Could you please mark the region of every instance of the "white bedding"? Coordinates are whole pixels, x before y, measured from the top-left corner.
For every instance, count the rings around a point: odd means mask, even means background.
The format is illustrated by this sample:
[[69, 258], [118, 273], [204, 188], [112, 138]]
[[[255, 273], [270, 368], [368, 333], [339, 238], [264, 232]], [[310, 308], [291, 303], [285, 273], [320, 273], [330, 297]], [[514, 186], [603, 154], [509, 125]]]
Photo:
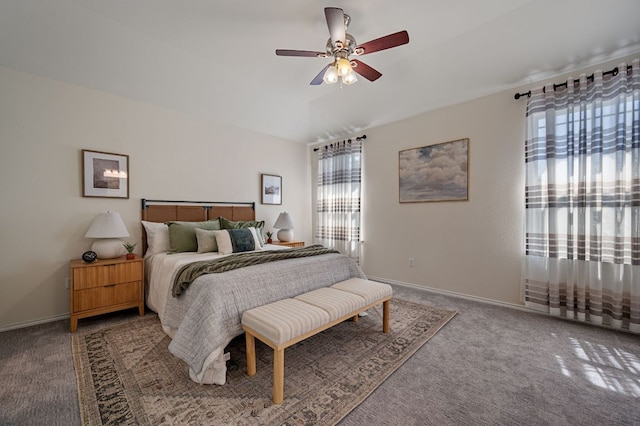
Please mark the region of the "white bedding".
[[[224, 384], [226, 380], [226, 365], [223, 351], [232, 338], [242, 333], [240, 322], [241, 316], [245, 310], [284, 298], [291, 297], [353, 277], [365, 277], [358, 265], [346, 256], [334, 253], [295, 259], [288, 259], [239, 269], [222, 273], [204, 275], [196, 279], [182, 295], [176, 298], [171, 295], [174, 275], [180, 267], [190, 262], [225, 257], [217, 253], [186, 253], [172, 254], [160, 253], [146, 257], [147, 305], [158, 314], [164, 330], [173, 339], [169, 347], [169, 351], [189, 364], [191, 379], [199, 383]], [[264, 248], [278, 250], [284, 247], [268, 245]]]

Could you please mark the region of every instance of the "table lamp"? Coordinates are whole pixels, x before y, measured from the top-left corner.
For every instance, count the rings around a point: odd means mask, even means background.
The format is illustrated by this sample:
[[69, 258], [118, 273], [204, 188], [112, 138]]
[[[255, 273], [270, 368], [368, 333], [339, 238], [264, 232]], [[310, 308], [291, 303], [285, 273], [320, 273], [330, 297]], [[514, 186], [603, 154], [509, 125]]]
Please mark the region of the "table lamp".
[[290, 216], [287, 212], [282, 212], [278, 217], [274, 225], [274, 228], [279, 229], [277, 236], [278, 240], [284, 242], [288, 242], [293, 240], [293, 233], [294, 225], [292, 220]]
[[118, 212], [107, 211], [106, 213], [100, 213], [93, 221], [85, 236], [87, 238], [96, 238], [92, 246], [92, 250], [96, 253], [99, 259], [109, 259], [118, 257], [124, 254], [125, 249], [122, 242], [119, 238], [128, 237], [129, 233], [121, 217]]

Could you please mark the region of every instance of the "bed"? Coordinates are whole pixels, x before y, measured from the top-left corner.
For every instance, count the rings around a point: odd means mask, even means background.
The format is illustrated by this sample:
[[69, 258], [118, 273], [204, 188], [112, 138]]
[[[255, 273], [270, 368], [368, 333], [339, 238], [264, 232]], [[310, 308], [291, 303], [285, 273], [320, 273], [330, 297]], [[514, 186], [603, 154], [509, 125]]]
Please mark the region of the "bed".
[[[337, 253], [329, 253], [252, 265], [220, 273], [205, 274], [193, 280], [185, 291], [176, 298], [172, 295], [176, 274], [183, 268], [196, 262], [246, 255], [246, 253], [227, 253], [221, 245], [219, 251], [203, 251], [204, 243], [195, 251], [187, 250], [176, 252], [170, 243], [169, 232], [178, 241], [175, 230], [181, 227], [206, 227], [219, 220], [223, 229], [255, 229], [256, 251], [297, 250], [262, 243], [264, 222], [255, 220], [255, 203], [247, 203], [168, 201], [142, 199], [143, 246], [145, 261], [145, 289], [147, 306], [158, 314], [164, 330], [172, 339], [168, 349], [188, 365], [191, 379], [198, 383], [223, 385], [226, 381], [226, 367], [224, 349], [233, 338], [243, 333], [240, 321], [243, 312], [252, 308], [333, 284], [354, 277], [366, 278], [359, 266], [347, 256]], [[198, 244], [202, 235], [213, 232], [220, 237], [219, 231], [198, 230]]]

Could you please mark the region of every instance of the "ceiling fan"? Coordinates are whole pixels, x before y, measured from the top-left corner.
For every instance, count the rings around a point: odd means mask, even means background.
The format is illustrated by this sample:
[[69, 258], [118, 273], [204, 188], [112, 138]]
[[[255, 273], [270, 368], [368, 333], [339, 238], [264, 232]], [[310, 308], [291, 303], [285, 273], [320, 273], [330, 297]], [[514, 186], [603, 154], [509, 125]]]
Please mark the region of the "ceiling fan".
[[349, 15], [345, 14], [341, 8], [327, 7], [324, 11], [330, 35], [326, 45], [326, 52], [277, 49], [275, 55], [282, 56], [333, 58], [333, 62], [325, 66], [315, 78], [311, 81], [310, 85], [319, 85], [323, 83], [332, 84], [337, 82], [341, 79], [342, 83], [349, 85], [357, 81], [356, 73], [371, 81], [377, 80], [383, 74], [357, 59], [351, 59], [350, 56], [359, 56], [403, 45], [409, 42], [408, 32], [405, 30], [375, 39], [362, 44], [358, 45], [354, 37], [346, 32], [351, 19]]

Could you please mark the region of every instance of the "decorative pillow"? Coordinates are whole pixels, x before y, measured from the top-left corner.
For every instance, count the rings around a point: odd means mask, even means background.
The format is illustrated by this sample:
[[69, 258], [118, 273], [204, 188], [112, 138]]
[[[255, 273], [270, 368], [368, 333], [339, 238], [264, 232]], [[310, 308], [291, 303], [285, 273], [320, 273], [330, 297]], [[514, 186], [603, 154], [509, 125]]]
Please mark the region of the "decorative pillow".
[[213, 252], [217, 252], [218, 248], [217, 244], [214, 230], [208, 230], [197, 228], [195, 228], [196, 237], [197, 241], [197, 253]]
[[214, 231], [218, 247], [218, 252], [221, 254], [228, 254], [255, 250], [261, 248], [257, 237], [255, 228], [248, 228], [246, 229], [238, 229], [218, 230]]
[[173, 252], [196, 252], [198, 249], [198, 244], [195, 229], [198, 228], [208, 230], [221, 230], [219, 219], [214, 220], [198, 222], [172, 221], [168, 222], [170, 250]]
[[258, 232], [255, 227], [248, 227], [250, 228], [245, 228], [247, 229], [251, 232], [254, 239], [255, 245], [255, 250], [262, 249], [262, 245], [263, 245], [259, 237]]
[[263, 237], [263, 233], [265, 221], [232, 221], [228, 220], [223, 217], [219, 217], [221, 229], [245, 229], [251, 227], [255, 227], [261, 245], [266, 244]]
[[170, 250], [169, 237], [169, 229], [167, 225], [163, 223], [143, 221], [141, 221], [145, 229], [147, 238], [147, 249], [146, 254], [150, 255], [157, 253], [167, 252]]

